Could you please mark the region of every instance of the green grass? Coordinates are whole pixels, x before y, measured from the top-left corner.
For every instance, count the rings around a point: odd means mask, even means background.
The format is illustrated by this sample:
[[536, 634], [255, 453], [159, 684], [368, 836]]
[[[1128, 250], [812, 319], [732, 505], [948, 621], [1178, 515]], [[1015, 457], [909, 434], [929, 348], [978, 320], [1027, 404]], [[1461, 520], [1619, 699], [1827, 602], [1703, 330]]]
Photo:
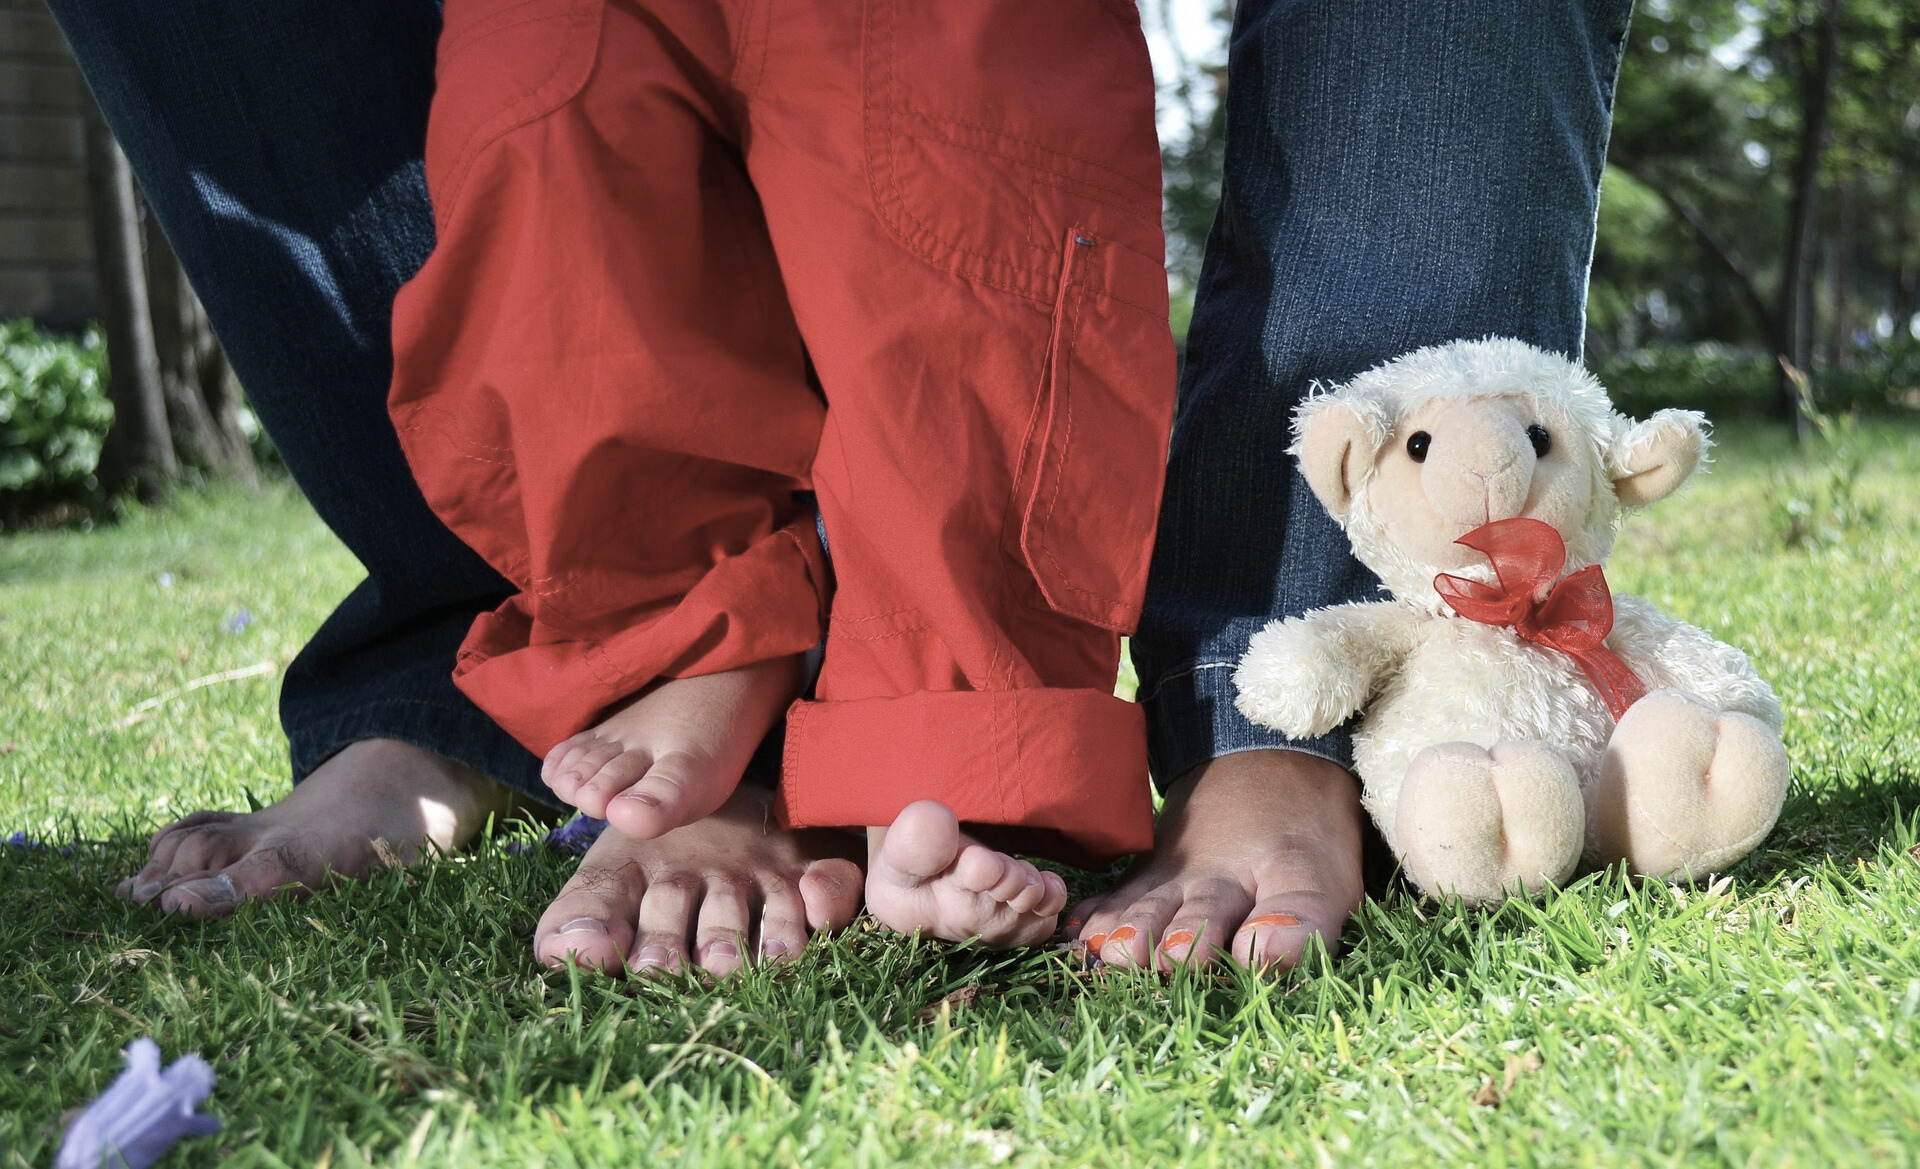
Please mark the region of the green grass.
[[[748, 973], [719, 987], [540, 973], [526, 939], [569, 865], [490, 844], [468, 855], [203, 925], [121, 905], [111, 883], [138, 865], [144, 832], [184, 810], [271, 799], [285, 783], [271, 677], [213, 684], [161, 703], [146, 722], [114, 726], [140, 703], [190, 681], [263, 661], [283, 665], [358, 570], [290, 492], [191, 497], [103, 532], [11, 536], [0, 552], [0, 831], [95, 841], [72, 851], [0, 851], [0, 1167], [48, 1164], [62, 1114], [106, 1086], [130, 1037], [153, 1033], [169, 1055], [197, 1049], [215, 1065], [224, 1134], [183, 1147], [166, 1165], [233, 1165], [1076, 1164], [1899, 1164], [1920, 1161], [1920, 824], [1920, 612], [1920, 431], [1880, 428], [1860, 491], [1878, 517], [1840, 545], [1786, 551], [1771, 528], [1785, 444], [1758, 431], [1730, 435], [1715, 474], [1628, 525], [1609, 576], [1750, 650], [1783, 694], [1795, 781], [1779, 831], [1726, 882], [1687, 890], [1593, 875], [1541, 903], [1470, 913], [1392, 893], [1367, 906], [1347, 934], [1350, 956], [1285, 977], [1090, 974], [1053, 951], [1000, 956], [902, 940], [857, 927], [788, 970]], [[921, 1009], [967, 986], [979, 996], [942, 1014]], [[221, 625], [243, 607], [255, 620], [240, 634]]]

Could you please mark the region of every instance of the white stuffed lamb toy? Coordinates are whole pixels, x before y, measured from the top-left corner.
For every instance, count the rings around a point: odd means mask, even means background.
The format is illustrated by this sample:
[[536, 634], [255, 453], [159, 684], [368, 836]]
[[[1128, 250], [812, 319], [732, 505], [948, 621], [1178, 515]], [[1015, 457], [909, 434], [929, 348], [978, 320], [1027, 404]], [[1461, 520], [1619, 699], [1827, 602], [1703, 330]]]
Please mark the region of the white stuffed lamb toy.
[[1238, 707], [1252, 720], [1300, 738], [1324, 734], [1361, 712], [1353, 743], [1364, 803], [1407, 874], [1424, 892], [1480, 903], [1565, 881], [1582, 861], [1667, 878], [1704, 877], [1746, 856], [1775, 825], [1788, 783], [1779, 701], [1742, 652], [1630, 595], [1609, 599], [1599, 567], [1610, 551], [1621, 507], [1652, 503], [1674, 492], [1699, 464], [1707, 446], [1701, 414], [1667, 409], [1638, 424], [1614, 411], [1602, 387], [1577, 364], [1514, 340], [1488, 339], [1420, 349], [1310, 398], [1297, 409], [1293, 448], [1307, 481], [1393, 599], [1338, 605], [1272, 623], [1254, 637], [1237, 671]]

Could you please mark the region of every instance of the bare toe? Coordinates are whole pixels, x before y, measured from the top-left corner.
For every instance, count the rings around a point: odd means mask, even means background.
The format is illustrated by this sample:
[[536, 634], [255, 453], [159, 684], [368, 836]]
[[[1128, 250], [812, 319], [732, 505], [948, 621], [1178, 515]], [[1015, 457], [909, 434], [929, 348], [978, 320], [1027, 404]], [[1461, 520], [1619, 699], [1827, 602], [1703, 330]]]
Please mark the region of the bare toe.
[[588, 731], [572, 737], [555, 746], [548, 754], [542, 765], [542, 781], [557, 794], [570, 802], [579, 786], [593, 777], [609, 762], [621, 754], [624, 749], [620, 742], [604, 739], [595, 731]]
[[1140, 860], [1116, 889], [1075, 909], [1086, 918], [1075, 934], [1105, 963], [1168, 970], [1181, 963], [1214, 961], [1224, 952], [1254, 969], [1285, 968], [1297, 963], [1316, 934], [1332, 949], [1361, 896], [1360, 847], [1361, 812], [1353, 779], [1334, 764], [1294, 751], [1258, 750], [1221, 757], [1183, 777], [1170, 794], [1156, 831], [1155, 852]]
[[[598, 757], [606, 752], [597, 752], [584, 758], [597, 761], [598, 765], [590, 772], [582, 771], [585, 777], [573, 785], [572, 794], [566, 797], [575, 808], [592, 817], [614, 821], [609, 811], [617, 798], [627, 793], [646, 776], [654, 760], [648, 753], [638, 750], [613, 751], [604, 760]], [[616, 821], [616, 826], [630, 835], [644, 840], [660, 833], [634, 833]]]
[[859, 912], [864, 891], [864, 875], [855, 862], [839, 857], [831, 857], [811, 862], [799, 879], [798, 888], [805, 906], [807, 924], [815, 933], [841, 929], [851, 924]]
[[[949, 809], [935, 801], [925, 800], [907, 805], [887, 829], [873, 863], [901, 884], [911, 886], [921, 884], [947, 872], [961, 856], [963, 839], [957, 819]], [[998, 879], [998, 862], [988, 858], [984, 863], [994, 868], [989, 880]], [[984, 862], [976, 856], [972, 861], [977, 869]], [[1000, 854], [984, 849], [996, 859]]]
[[564, 966], [569, 957], [582, 967], [618, 974], [625, 969], [627, 956], [633, 947], [642, 900], [648, 892], [647, 873], [630, 855], [629, 845], [611, 828], [600, 835], [564, 888], [543, 914], [535, 931], [534, 948], [538, 959], [550, 967]]
[[509, 814], [514, 798], [508, 790], [464, 766], [409, 744], [372, 738], [347, 745], [274, 804], [249, 813], [197, 812], [156, 833], [142, 871], [117, 886], [121, 895], [141, 904], [158, 900], [162, 909], [201, 916], [229, 912], [245, 900], [273, 896], [289, 886], [315, 887], [330, 875], [356, 879], [384, 866], [394, 854], [413, 859], [431, 848], [447, 853], [465, 845], [491, 819]]
[[764, 881], [761, 891], [762, 907], [755, 955], [757, 961], [768, 963], [791, 961], [798, 957], [806, 942], [808, 934], [808, 912], [799, 884], [776, 879]]
[[1198, 881], [1188, 888], [1178, 911], [1166, 924], [1158, 938], [1155, 962], [1163, 970], [1187, 963], [1203, 965], [1214, 961], [1224, 952], [1230, 953], [1234, 938], [1233, 927], [1248, 916], [1252, 900], [1237, 882], [1216, 879], [1209, 881]]
[[1181, 890], [1174, 886], [1160, 886], [1149, 891], [1124, 912], [1109, 931], [1099, 954], [1102, 960], [1112, 966], [1153, 967], [1155, 949], [1166, 932], [1166, 926], [1182, 906]]
[[677, 751], [660, 754], [642, 774], [606, 805], [606, 818], [633, 838], [650, 839], [694, 821], [713, 811], [730, 793], [740, 776], [716, 770], [717, 761], [687, 752]]
[[1287, 970], [1297, 966], [1316, 937], [1331, 956], [1339, 954], [1340, 936], [1349, 912], [1314, 890], [1278, 894], [1256, 905], [1231, 939], [1234, 960], [1253, 969]]
[[548, 965], [561, 965], [569, 954], [582, 965], [613, 973], [677, 973], [698, 967], [718, 977], [737, 971], [755, 950], [754, 927], [758, 918], [762, 953], [768, 960], [792, 959], [803, 951], [810, 933], [843, 927], [858, 913], [861, 872], [846, 854], [857, 847], [853, 838], [841, 833], [768, 831], [772, 795], [751, 784], [734, 792], [715, 813], [657, 839], [638, 840], [610, 827], [589, 852], [575, 876], [543, 916], [535, 942], [536, 955]]
[[703, 891], [698, 877], [692, 870], [658, 876], [650, 886], [640, 908], [638, 933], [631, 958], [631, 966], [635, 973], [678, 973], [690, 967], [689, 944]]
[[716, 876], [708, 881], [701, 904], [693, 952], [696, 963], [704, 970], [717, 977], [724, 977], [733, 973], [744, 965], [753, 917], [749, 888], [728, 877]]
[[890, 827], [869, 829], [870, 863], [866, 890], [868, 908], [882, 924], [902, 933], [924, 932], [947, 941], [975, 940], [994, 948], [1036, 944], [1052, 934], [1055, 917], [1066, 901], [1064, 882], [1055, 874], [1042, 874], [1031, 865], [974, 842], [960, 832], [958, 820], [950, 810], [935, 801], [919, 801], [904, 808]]
[[543, 760], [542, 778], [559, 797], [589, 815], [605, 819], [634, 840], [654, 839], [704, 817], [722, 805], [737, 786], [754, 751], [799, 690], [802, 670], [797, 654], [713, 674], [659, 680], [595, 726], [560, 743]]

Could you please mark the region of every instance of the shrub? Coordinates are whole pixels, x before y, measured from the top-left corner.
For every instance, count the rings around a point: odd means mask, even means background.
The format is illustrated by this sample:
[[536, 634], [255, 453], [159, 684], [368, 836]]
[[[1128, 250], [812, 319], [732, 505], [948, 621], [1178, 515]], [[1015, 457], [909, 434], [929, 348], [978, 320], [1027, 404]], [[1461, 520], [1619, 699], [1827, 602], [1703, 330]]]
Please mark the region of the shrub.
[[[1654, 346], [1632, 351], [1595, 365], [1594, 371], [1622, 413], [1641, 418], [1658, 409], [1673, 407], [1701, 410], [1713, 421], [1758, 420], [1773, 416], [1778, 372], [1770, 355], [1758, 349], [1735, 348], [1711, 342], [1688, 346]], [[1882, 414], [1920, 408], [1920, 341], [1902, 338], [1855, 350], [1850, 368], [1823, 365], [1813, 370], [1812, 389], [1815, 406], [1829, 414], [1861, 413]]]
[[104, 342], [96, 328], [77, 341], [44, 334], [27, 319], [0, 322], [0, 523], [14, 524], [22, 517], [61, 504], [93, 503], [100, 492], [94, 473], [114, 410], [105, 392], [106, 362]]
[[1765, 417], [1772, 406], [1776, 374], [1766, 354], [1708, 343], [1691, 346], [1653, 346], [1630, 351], [1597, 366], [1593, 371], [1607, 389], [1617, 409], [1630, 416], [1643, 418], [1659, 409], [1672, 407], [1701, 410], [1715, 423]]

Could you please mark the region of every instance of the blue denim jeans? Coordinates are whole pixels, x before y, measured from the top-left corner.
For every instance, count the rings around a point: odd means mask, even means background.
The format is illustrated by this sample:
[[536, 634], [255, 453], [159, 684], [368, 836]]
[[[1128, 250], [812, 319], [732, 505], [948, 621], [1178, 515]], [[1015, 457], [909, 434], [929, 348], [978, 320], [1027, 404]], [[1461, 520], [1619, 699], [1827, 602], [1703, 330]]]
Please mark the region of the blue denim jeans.
[[[1134, 642], [1157, 774], [1164, 782], [1221, 753], [1289, 746], [1348, 761], [1343, 736], [1296, 743], [1246, 722], [1232, 707], [1232, 669], [1253, 631], [1274, 617], [1362, 597], [1374, 587], [1285, 455], [1291, 410], [1315, 379], [1339, 380], [1418, 345], [1498, 332], [1576, 354], [1612, 89], [1627, 20], [1628, 0], [1539, 5], [1520, 0], [1392, 0], [1359, 8], [1326, 0], [1241, 0], [1231, 49], [1230, 133], [1223, 206], [1209, 241], [1145, 622]], [[449, 680], [456, 649], [474, 616], [497, 605], [511, 589], [432, 515], [411, 479], [386, 412], [392, 296], [434, 246], [421, 160], [440, 14], [436, 0], [51, 0], [51, 6], [271, 436], [304, 492], [369, 572], [289, 668], [280, 701], [296, 779], [357, 738], [412, 741], [549, 802], [534, 759], [460, 694]]]
[[198, 292], [261, 421], [316, 510], [369, 573], [331, 615], [286, 672], [280, 703], [296, 780], [355, 740], [380, 736], [415, 743], [551, 803], [535, 758], [468, 701], [450, 681], [455, 653], [475, 615], [498, 605], [513, 590], [433, 516], [413, 482], [386, 411], [392, 297], [433, 249], [434, 229], [421, 163], [440, 18], [437, 0], [52, 0], [51, 6], [159, 221]]
[[1316, 382], [1338, 382], [1418, 346], [1498, 333], [1578, 357], [1611, 100], [1630, 12], [1630, 0], [1538, 4], [1529, 0], [1390, 0], [1358, 6], [1333, 0], [1240, 0], [1230, 46], [1224, 193], [1204, 259], [1144, 620], [1132, 646], [1149, 721], [1152, 768], [1162, 785], [1220, 754], [1289, 747], [1351, 765], [1346, 733], [1299, 741], [1251, 723], [1234, 708], [1233, 671], [1252, 634], [1272, 619], [1371, 596], [1379, 583], [1350, 557], [1347, 543], [1287, 456], [1292, 410]]

